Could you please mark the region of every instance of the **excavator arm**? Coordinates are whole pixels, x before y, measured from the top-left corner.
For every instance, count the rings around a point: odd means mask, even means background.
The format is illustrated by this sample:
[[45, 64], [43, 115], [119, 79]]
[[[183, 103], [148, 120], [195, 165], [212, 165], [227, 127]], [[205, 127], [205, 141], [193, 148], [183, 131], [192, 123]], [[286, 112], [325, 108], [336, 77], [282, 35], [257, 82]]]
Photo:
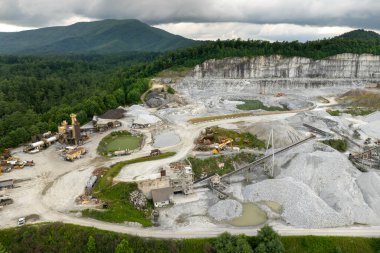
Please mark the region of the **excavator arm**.
[[228, 138], [215, 149], [213, 150], [213, 154], [219, 154], [222, 149], [227, 145], [233, 142], [233, 139], [229, 138]]

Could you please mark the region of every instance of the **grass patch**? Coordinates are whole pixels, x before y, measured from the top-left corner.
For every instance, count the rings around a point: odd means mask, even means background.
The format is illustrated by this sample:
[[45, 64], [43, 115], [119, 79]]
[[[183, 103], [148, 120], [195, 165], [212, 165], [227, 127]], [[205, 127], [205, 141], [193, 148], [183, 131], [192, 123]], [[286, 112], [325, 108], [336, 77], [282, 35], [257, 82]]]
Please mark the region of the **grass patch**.
[[82, 211], [82, 215], [85, 217], [88, 217], [103, 221], [121, 223], [125, 221], [136, 222], [140, 223], [145, 227], [152, 226], [152, 223], [149, 218], [153, 206], [150, 202], [147, 209], [143, 211], [136, 209], [134, 205], [129, 202], [129, 196], [131, 192], [137, 189], [137, 184], [133, 183], [118, 183], [101, 191], [93, 195], [95, 196], [103, 201], [108, 201], [109, 207], [105, 211], [101, 210], [87, 209]]
[[342, 112], [349, 114], [351, 114], [353, 116], [365, 116], [370, 114], [376, 111], [375, 109], [363, 108], [349, 108], [345, 110]]
[[243, 110], [259, 110], [259, 109], [267, 111], [288, 111], [288, 108], [284, 107], [272, 106], [268, 107], [264, 105], [261, 101], [257, 100], [240, 100], [245, 103], [237, 106], [238, 109]]
[[[233, 171], [234, 170], [233, 163], [234, 161], [238, 163], [241, 162], [247, 162], [249, 163], [255, 161], [256, 156], [252, 154], [243, 153], [229, 156], [218, 156], [212, 157], [205, 159], [192, 158], [188, 158], [192, 165], [195, 180], [200, 179], [202, 175], [210, 175], [214, 173], [221, 175], [223, 175]], [[220, 169], [217, 165], [224, 162], [224, 167]]]
[[351, 107], [353, 108], [348, 108], [344, 110], [340, 111], [341, 110], [325, 110], [332, 116], [339, 116], [343, 113], [345, 113], [349, 114], [353, 116], [365, 116], [370, 114], [376, 111], [375, 109], [366, 108], [362, 108], [354, 107], [356, 108]]
[[378, 110], [380, 109], [380, 94], [366, 91], [354, 91], [347, 93], [342, 97], [338, 101], [345, 102], [351, 102], [353, 106], [367, 108], [371, 109]]
[[162, 71], [156, 76], [163, 78], [184, 77], [186, 76], [194, 69], [190, 67], [178, 66], [174, 66], [170, 68]]
[[305, 236], [289, 236], [280, 238], [285, 248], [285, 252], [304, 253], [333, 253], [337, 252], [352, 253], [361, 253], [372, 252], [377, 253], [380, 249], [380, 238], [375, 238], [345, 237], [339, 237]]
[[335, 149], [341, 152], [343, 152], [347, 151], [348, 145], [346, 140], [336, 139], [328, 139], [330, 140], [326, 140], [320, 141], [323, 143], [330, 146]]
[[340, 116], [341, 115], [341, 111], [337, 110], [333, 110], [329, 109], [325, 111], [330, 114], [332, 116]]
[[93, 195], [103, 201], [108, 202], [109, 206], [108, 209], [104, 210], [87, 209], [82, 211], [83, 216], [109, 222], [123, 223], [124, 221], [137, 222], [145, 226], [153, 226], [149, 216], [154, 205], [148, 201], [148, 208], [144, 211], [136, 209], [129, 201], [129, 194], [133, 191], [137, 189], [137, 185], [134, 183], [126, 183], [120, 182], [116, 184], [113, 184], [113, 178], [118, 175], [121, 169], [126, 165], [130, 164], [162, 159], [175, 155], [175, 152], [166, 152], [168, 153], [163, 153], [157, 156], [149, 157], [143, 157], [117, 163], [104, 173], [95, 186], [93, 190]]
[[234, 146], [236, 146], [240, 148], [252, 148], [265, 149], [267, 144], [263, 141], [257, 138], [257, 136], [252, 134], [248, 132], [240, 133], [233, 130], [230, 130], [218, 127], [212, 127], [212, 130], [214, 134], [213, 140], [220, 143], [222, 139], [230, 138], [234, 140], [233, 145]]
[[141, 144], [143, 139], [142, 136], [135, 136], [130, 133], [131, 132], [125, 131], [116, 131], [111, 133], [102, 139], [97, 149], [97, 152], [102, 155], [106, 155], [115, 151], [128, 149], [130, 150], [134, 150], [140, 147]]
[[243, 117], [254, 116], [254, 114], [250, 113], [237, 113], [235, 114], [230, 114], [214, 116], [199, 117], [195, 118], [189, 120], [189, 122], [194, 124], [199, 123], [211, 121], [225, 119]]

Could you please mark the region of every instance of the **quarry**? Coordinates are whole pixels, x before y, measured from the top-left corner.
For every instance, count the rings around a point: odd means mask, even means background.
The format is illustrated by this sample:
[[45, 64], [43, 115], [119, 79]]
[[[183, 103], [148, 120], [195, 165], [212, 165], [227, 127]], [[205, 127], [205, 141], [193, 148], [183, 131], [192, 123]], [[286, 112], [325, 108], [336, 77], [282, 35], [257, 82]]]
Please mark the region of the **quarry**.
[[[256, 230], [265, 224], [270, 224], [281, 234], [312, 234], [380, 236], [380, 113], [377, 108], [367, 108], [360, 103], [369, 94], [380, 97], [380, 56], [366, 55], [342, 54], [319, 60], [296, 57], [287, 58], [282, 56], [232, 58], [208, 60], [192, 69], [185, 77], [162, 78], [158, 76], [152, 80], [151, 90], [147, 93], [143, 104], [117, 108], [94, 118], [92, 122], [79, 127], [75, 114], [71, 115], [72, 122], [62, 122], [57, 131], [3, 155], [0, 176], [0, 195], [12, 199], [13, 203], [2, 207], [0, 227], [14, 227], [19, 218], [33, 215], [39, 219], [30, 222], [61, 221], [151, 237], [202, 237], [224, 232], [254, 234]], [[122, 204], [124, 220], [114, 220], [106, 213], [116, 209]], [[33, 161], [33, 166], [15, 170], [14, 158], [18, 161]], [[112, 199], [108, 193], [120, 186], [119, 199]], [[8, 181], [12, 179], [12, 187], [8, 187]]]

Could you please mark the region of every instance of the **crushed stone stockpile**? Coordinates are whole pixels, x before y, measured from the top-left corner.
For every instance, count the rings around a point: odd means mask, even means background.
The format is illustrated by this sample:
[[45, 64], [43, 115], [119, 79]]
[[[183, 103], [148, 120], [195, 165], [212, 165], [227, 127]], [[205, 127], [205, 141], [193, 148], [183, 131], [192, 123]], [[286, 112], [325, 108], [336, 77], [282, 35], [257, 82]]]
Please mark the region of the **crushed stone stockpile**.
[[138, 105], [134, 105], [128, 108], [128, 112], [125, 114], [128, 116], [134, 118], [134, 123], [139, 124], [153, 124], [157, 123], [161, 121], [158, 117], [155, 116], [150, 114], [150, 113], [145, 107]]
[[374, 211], [375, 213], [380, 214], [380, 177], [377, 173], [373, 172], [368, 172], [370, 173], [363, 173], [357, 180], [358, 185], [362, 191], [364, 199], [368, 204]]
[[289, 177], [287, 178], [275, 179], [267, 180], [244, 187], [243, 193], [245, 200], [249, 202], [266, 201], [264, 200], [274, 201], [282, 205], [283, 209], [282, 216], [285, 221], [290, 224], [298, 227], [311, 228], [337, 227], [351, 224], [352, 222], [329, 206], [306, 185], [303, 183]]
[[275, 148], [279, 148], [288, 146], [301, 140], [305, 138], [304, 136], [292, 127], [285, 121], [274, 121], [270, 122], [262, 122], [256, 123], [251, 126], [245, 129], [252, 134], [257, 136], [260, 140], [268, 140], [272, 129], [274, 134], [274, 144]]
[[377, 120], [373, 121], [368, 123], [368, 124], [360, 126], [360, 129], [367, 135], [373, 138], [375, 138], [380, 139], [380, 120]]
[[331, 132], [328, 127], [334, 127], [338, 125], [338, 122], [332, 120], [328, 119], [330, 116], [327, 112], [323, 111], [313, 111], [311, 112], [304, 112], [298, 113], [295, 115], [286, 119], [286, 120], [290, 125], [295, 126], [302, 126], [303, 123], [309, 124], [320, 129], [324, 131]]
[[[363, 194], [355, 179], [362, 174], [349, 161], [346, 156], [338, 152], [330, 147], [318, 142], [309, 142], [295, 148], [283, 155], [277, 157], [277, 166], [281, 168], [281, 174], [276, 178], [289, 177], [305, 184], [323, 200], [328, 205], [336, 211], [343, 215], [350, 223], [373, 224], [378, 224], [380, 219], [372, 209], [368, 205], [363, 196]], [[367, 190], [366, 185], [362, 189]]]
[[377, 112], [374, 112], [368, 115], [363, 117], [363, 120], [367, 122], [378, 121], [380, 120], [380, 111], [375, 111]]
[[241, 203], [235, 200], [231, 200], [230, 199], [226, 200], [222, 200], [218, 202], [214, 205], [209, 208], [208, 210], [208, 214], [213, 218], [218, 221], [229, 220], [233, 219], [242, 215], [243, 208]]

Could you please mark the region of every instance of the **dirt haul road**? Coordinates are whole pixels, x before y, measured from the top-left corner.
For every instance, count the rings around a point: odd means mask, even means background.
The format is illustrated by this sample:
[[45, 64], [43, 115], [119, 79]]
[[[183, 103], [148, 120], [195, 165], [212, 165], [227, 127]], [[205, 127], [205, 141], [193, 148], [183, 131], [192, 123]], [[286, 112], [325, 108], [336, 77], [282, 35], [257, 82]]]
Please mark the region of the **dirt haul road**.
[[[11, 227], [16, 225], [17, 218], [33, 214], [39, 215], [41, 221], [58, 221], [103, 229], [112, 231], [132, 234], [145, 237], [178, 238], [204, 237], [215, 236], [225, 231], [233, 233], [244, 233], [248, 235], [256, 235], [256, 228], [238, 228], [218, 226], [210, 228], [184, 228], [171, 230], [156, 228], [143, 229], [119, 224], [108, 223], [86, 218], [78, 218], [68, 212], [75, 208], [73, 197], [82, 193], [85, 181], [90, 173], [95, 167], [106, 166], [119, 161], [128, 159], [122, 157], [106, 160], [96, 155], [96, 148], [101, 139], [108, 133], [96, 135], [86, 146], [88, 153], [83, 159], [70, 163], [61, 160], [57, 155], [53, 147], [33, 156], [22, 154], [23, 158], [34, 159], [37, 164], [35, 168], [8, 174], [8, 178], [25, 179], [27, 173], [31, 180], [20, 183], [21, 187], [9, 191], [9, 195], [15, 199], [15, 203], [2, 211], [1, 216], [0, 227]], [[181, 142], [176, 146], [164, 149], [164, 151], [177, 151], [176, 155], [166, 159], [142, 163], [126, 169], [131, 172], [143, 168], [150, 168], [143, 172], [147, 174], [155, 171], [161, 166], [185, 158], [194, 146], [194, 140], [205, 127], [221, 124], [235, 123], [241, 121], [255, 122], [281, 119], [295, 115], [290, 113], [282, 115], [258, 116], [221, 120], [192, 125], [186, 123], [174, 127], [181, 138]], [[300, 229], [273, 224], [275, 228], [283, 235], [330, 235], [353, 236], [365, 236], [372, 237], [380, 235], [380, 227], [363, 227], [320, 229]], [[133, 154], [127, 158], [131, 159], [149, 154], [150, 147], [147, 143], [142, 150]], [[62, 180], [67, 183], [71, 181], [72, 185], [62, 184]], [[72, 187], [77, 183], [81, 187]]]

